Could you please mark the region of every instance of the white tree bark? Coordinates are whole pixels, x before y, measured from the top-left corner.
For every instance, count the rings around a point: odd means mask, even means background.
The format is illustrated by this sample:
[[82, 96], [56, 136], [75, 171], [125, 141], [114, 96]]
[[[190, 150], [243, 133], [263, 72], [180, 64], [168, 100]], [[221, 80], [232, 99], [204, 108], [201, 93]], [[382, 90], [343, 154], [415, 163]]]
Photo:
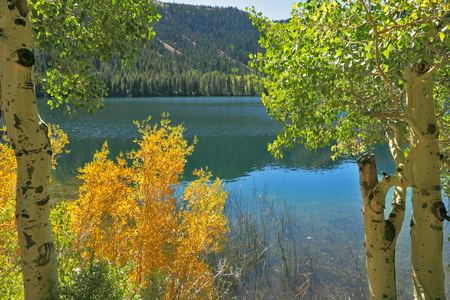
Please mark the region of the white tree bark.
[[[364, 203], [363, 208], [365, 232], [366, 264], [366, 268], [368, 276], [370, 299], [396, 299], [396, 288], [395, 253], [396, 243], [404, 219], [406, 190], [405, 185], [405, 181], [402, 176], [403, 168], [398, 164], [397, 172], [396, 176], [385, 175], [380, 182], [378, 179], [374, 153], [368, 153], [358, 159], [358, 163], [360, 174], [360, 185]], [[394, 186], [396, 187], [393, 198], [391, 212], [388, 219], [384, 218], [385, 201], [386, 195], [389, 189]], [[393, 146], [391, 142], [391, 151], [393, 150]]]
[[20, 248], [25, 295], [26, 299], [56, 299], [58, 294], [58, 282], [56, 258], [49, 217], [49, 185], [51, 166], [51, 147], [47, 134], [47, 126], [41, 120], [38, 114], [34, 88], [34, 77], [33, 73], [34, 57], [32, 51], [32, 26], [26, 0], [5, 0], [0, 2], [0, 80], [3, 93], [1, 107], [5, 120], [8, 136], [15, 153], [17, 161], [16, 218]]
[[445, 208], [441, 197], [439, 147], [438, 141], [439, 133], [435, 112], [435, 107], [433, 95], [433, 85], [425, 83], [420, 77], [430, 69], [427, 63], [423, 62], [405, 70], [407, 82], [407, 97], [408, 115], [414, 123], [411, 133], [412, 148], [420, 146], [420, 150], [415, 152], [415, 160], [412, 170], [413, 179], [412, 196], [411, 247], [412, 272], [414, 287], [414, 299], [446, 299], [444, 281], [444, 275], [442, 255], [443, 239], [443, 222], [445, 215], [441, 209]]

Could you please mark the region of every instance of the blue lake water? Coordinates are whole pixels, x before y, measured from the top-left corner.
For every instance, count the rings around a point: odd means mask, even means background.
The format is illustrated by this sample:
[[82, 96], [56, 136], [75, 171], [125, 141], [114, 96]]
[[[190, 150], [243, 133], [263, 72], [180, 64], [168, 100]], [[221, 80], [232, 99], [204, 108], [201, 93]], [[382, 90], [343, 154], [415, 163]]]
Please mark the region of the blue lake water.
[[[134, 139], [139, 137], [133, 121], [146, 119], [150, 115], [155, 122], [160, 120], [161, 113], [168, 112], [173, 125], [183, 124], [186, 129], [185, 137], [192, 142], [195, 135], [198, 139], [193, 155], [189, 157], [184, 178], [189, 182], [193, 169], [207, 166], [214, 176], [224, 180], [228, 190], [250, 197], [256, 193], [267, 193], [290, 205], [298, 219], [302, 244], [313, 254], [318, 287], [327, 287], [329, 300], [355, 298], [353, 291], [361, 288], [366, 289], [367, 283], [353, 280], [361, 273], [365, 281], [365, 265], [363, 220], [358, 170], [355, 157], [333, 161], [329, 150], [308, 151], [300, 146], [285, 153], [283, 159], [274, 159], [267, 150], [267, 144], [275, 139], [277, 132], [283, 128], [268, 116], [259, 98], [155, 98], [109, 99], [105, 100], [105, 110], [96, 115], [81, 113], [71, 120], [58, 109], [50, 111], [43, 100], [38, 101], [41, 116], [48, 123], [59, 124], [68, 135], [70, 143], [67, 147], [72, 152], [60, 157], [56, 176], [76, 176], [76, 169], [91, 161], [94, 153], [107, 139], [113, 158], [121, 151], [125, 152], [134, 148]], [[411, 299], [409, 233], [410, 207], [397, 246], [398, 282], [405, 290], [399, 299]], [[392, 173], [394, 168], [386, 148], [380, 147], [375, 150], [378, 170]], [[450, 242], [446, 241], [450, 231], [446, 221], [444, 232], [444, 263], [450, 264]], [[336, 298], [332, 290], [337, 291], [344, 298]], [[449, 272], [446, 285], [450, 291]]]

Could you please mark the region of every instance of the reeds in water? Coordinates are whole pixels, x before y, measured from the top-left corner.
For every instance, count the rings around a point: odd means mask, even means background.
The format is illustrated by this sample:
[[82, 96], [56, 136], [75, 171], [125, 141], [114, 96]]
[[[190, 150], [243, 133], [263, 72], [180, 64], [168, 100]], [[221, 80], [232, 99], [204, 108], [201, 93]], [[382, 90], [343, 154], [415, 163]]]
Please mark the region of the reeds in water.
[[309, 244], [303, 245], [299, 236], [299, 223], [291, 206], [264, 192], [263, 194], [254, 193], [251, 199], [246, 199], [242, 193], [231, 192], [225, 209], [229, 222], [228, 241], [222, 252], [210, 258], [216, 269], [216, 285], [222, 299], [301, 299], [310, 298], [314, 293], [315, 287], [313, 257], [309, 250]]

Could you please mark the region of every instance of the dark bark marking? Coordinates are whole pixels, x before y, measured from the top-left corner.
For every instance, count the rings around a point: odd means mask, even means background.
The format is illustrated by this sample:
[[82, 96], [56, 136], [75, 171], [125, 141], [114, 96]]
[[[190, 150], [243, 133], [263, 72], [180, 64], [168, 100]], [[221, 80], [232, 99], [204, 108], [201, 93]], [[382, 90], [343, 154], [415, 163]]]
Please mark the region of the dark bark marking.
[[12, 10], [16, 8], [18, 9], [21, 16], [25, 18], [27, 15], [29, 11], [27, 5], [27, 1], [25, 0], [16, 0], [14, 1], [8, 0], [11, 4], [8, 5], [8, 9]]
[[30, 67], [34, 65], [35, 62], [34, 55], [30, 50], [25, 48], [21, 48], [16, 51], [18, 56], [18, 60], [17, 63], [21, 65], [26, 67]]
[[48, 126], [45, 122], [41, 121], [41, 122], [40, 126], [39, 126], [41, 130], [43, 130], [46, 136], [48, 137]]
[[361, 181], [361, 185], [364, 190], [366, 190], [366, 191], [370, 189], [369, 185], [367, 181], [363, 181], [362, 183]]
[[23, 212], [21, 216], [28, 219], [30, 216], [28, 214], [24, 213]]
[[36, 188], [35, 191], [37, 193], [42, 193], [44, 188], [42, 187], [44, 186], [40, 186]]
[[441, 186], [439, 185], [434, 185], [430, 188], [435, 191], [440, 191], [441, 190]]
[[15, 19], [14, 23], [17, 25], [24, 26], [25, 28], [26, 24], [25, 20], [18, 18], [16, 19]]
[[431, 223], [430, 228], [436, 231], [442, 231], [443, 229], [443, 227], [432, 224]]
[[394, 239], [396, 235], [396, 231], [395, 227], [391, 221], [387, 220], [385, 222], [384, 234], [383, 235], [385, 240], [392, 242]]
[[427, 133], [431, 135], [435, 133], [437, 130], [436, 125], [434, 124], [428, 124], [427, 131]]
[[20, 129], [21, 121], [17, 114], [15, 114], [13, 115], [14, 121], [14, 125], [13, 125], [16, 129]]
[[429, 196], [430, 194], [427, 189], [421, 189], [421, 195], [425, 196]]
[[25, 236], [26, 242], [26, 248], [29, 249], [37, 243], [33, 240], [31, 235], [27, 235], [24, 231], [23, 234]]
[[398, 210], [404, 211], [405, 209], [405, 205], [403, 201], [399, 204], [395, 203], [392, 205]]
[[27, 171], [29, 178], [30, 179], [31, 179], [33, 174], [35, 170], [35, 168], [36, 167], [32, 166], [28, 168], [27, 167]]
[[[30, 230], [34, 228], [38, 227], [38, 225], [35, 225], [31, 226], [24, 228], [24, 230]], [[33, 221], [29, 221], [32, 222], [36, 222], [36, 220], [31, 220]]]
[[46, 204], [47, 204], [50, 199], [50, 198], [49, 194], [48, 196], [44, 198], [36, 203], [37, 206], [42, 206]]
[[24, 83], [21, 88], [24, 89], [33, 90], [34, 86], [34, 83], [32, 81], [28, 81]]
[[413, 227], [415, 224], [413, 220], [411, 220], [410, 223], [410, 227]]
[[28, 181], [24, 184], [26, 185], [21, 187], [23, 196], [25, 193], [26, 195], [27, 190], [32, 189], [32, 187], [30, 187], [30, 186], [32, 182], [30, 181]]
[[38, 281], [42, 280], [43, 277], [41, 276], [39, 276], [37, 277]]
[[37, 266], [43, 266], [47, 265], [50, 261], [51, 259], [51, 255], [54, 251], [54, 247], [53, 243], [49, 242], [42, 245], [38, 248], [39, 255], [37, 260], [36, 262]]
[[450, 216], [447, 215], [447, 211], [445, 206], [443, 202], [441, 201], [437, 202], [436, 201], [433, 205], [432, 210], [433, 215], [440, 221], [442, 222], [445, 220], [450, 220]]
[[423, 203], [425, 204], [422, 204], [422, 208], [424, 209], [427, 208], [427, 203]]

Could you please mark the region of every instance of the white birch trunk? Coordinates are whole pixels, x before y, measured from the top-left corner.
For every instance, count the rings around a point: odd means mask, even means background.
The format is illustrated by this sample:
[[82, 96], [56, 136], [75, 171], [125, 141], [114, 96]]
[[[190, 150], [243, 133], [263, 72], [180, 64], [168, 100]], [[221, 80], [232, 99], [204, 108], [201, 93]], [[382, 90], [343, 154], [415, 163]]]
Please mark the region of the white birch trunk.
[[424, 63], [415, 65], [406, 71], [406, 78], [409, 85], [407, 91], [408, 111], [415, 124], [414, 132], [410, 135], [414, 147], [420, 146], [421, 150], [416, 153], [415, 162], [412, 169], [414, 184], [412, 190], [411, 249], [412, 271], [415, 299], [446, 299], [444, 281], [444, 275], [442, 255], [443, 239], [443, 224], [444, 216], [441, 216], [441, 209], [444, 205], [441, 197], [439, 147], [437, 140], [439, 133], [435, 114], [433, 94], [433, 85], [418, 81], [419, 77], [429, 70], [428, 64]]
[[26, 1], [22, 0], [13, 1], [2, 0], [0, 4], [0, 78], [2, 90], [2, 98], [1, 109], [6, 122], [7, 133], [16, 156], [17, 162], [16, 219], [20, 248], [23, 278], [26, 299], [56, 299], [58, 295], [58, 282], [56, 258], [49, 217], [49, 183], [51, 168], [51, 147], [47, 134], [47, 126], [41, 120], [38, 114], [34, 88], [34, 78], [33, 71], [34, 57], [32, 53], [32, 26]]

